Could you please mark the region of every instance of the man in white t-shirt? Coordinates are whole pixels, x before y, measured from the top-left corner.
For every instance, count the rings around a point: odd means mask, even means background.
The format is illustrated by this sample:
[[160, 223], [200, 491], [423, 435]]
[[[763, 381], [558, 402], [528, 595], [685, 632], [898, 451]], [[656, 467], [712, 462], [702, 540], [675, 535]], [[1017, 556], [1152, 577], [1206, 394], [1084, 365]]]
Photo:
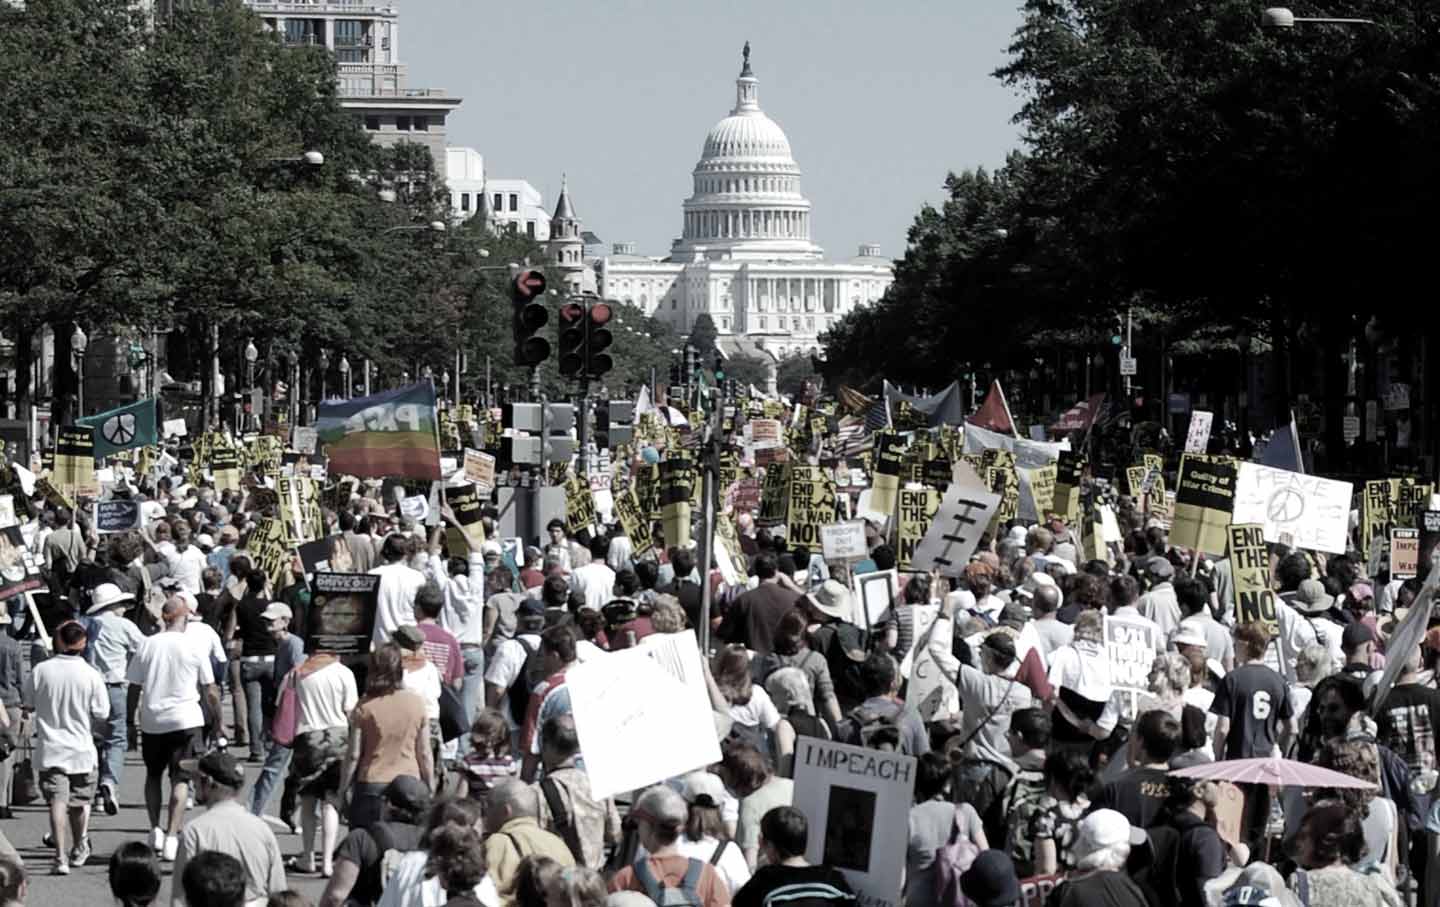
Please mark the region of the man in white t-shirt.
[[574, 569], [571, 576], [571, 587], [585, 595], [586, 607], [599, 612], [608, 603], [615, 598], [614, 590], [617, 573], [605, 563], [609, 545], [602, 536], [591, 539], [590, 548], [592, 559], [590, 563]]
[[[168, 860], [174, 859], [187, 798], [189, 780], [179, 763], [200, 754], [208, 715], [200, 700], [202, 686], [210, 717], [219, 718], [220, 699], [209, 657], [186, 632], [190, 607], [182, 596], [176, 595], [167, 599], [161, 612], [165, 630], [148, 638], [129, 664], [128, 682], [141, 688], [140, 727], [143, 733], [142, 754], [146, 769], [145, 798], [152, 829], [152, 846]], [[171, 784], [167, 826], [161, 826], [161, 778], [168, 770]]]
[[[57, 655], [37, 665], [27, 679], [28, 699], [34, 703], [41, 788], [49, 805], [51, 832], [56, 850], [54, 869], [56, 875], [68, 875], [70, 865], [83, 866], [91, 854], [88, 832], [90, 805], [95, 790], [97, 754], [92, 735], [92, 723], [108, 718], [111, 704], [101, 675], [83, 659], [87, 632], [78, 622], [68, 621], [56, 629]], [[67, 857], [67, 812], [73, 843]]]
[[377, 594], [377, 609], [372, 641], [376, 646], [389, 642], [394, 631], [400, 626], [415, 625], [414, 604], [416, 592], [427, 582], [425, 575], [408, 564], [408, 545], [401, 535], [392, 534], [385, 539], [381, 549], [382, 565], [368, 572], [381, 577]]
[[539, 653], [541, 645], [540, 633], [545, 629], [545, 612], [541, 603], [533, 599], [524, 599], [516, 612], [516, 632], [513, 638], [500, 640], [487, 666], [485, 674], [486, 707], [500, 710], [505, 716], [516, 734], [523, 722], [531, 688], [523, 675], [531, 653]]

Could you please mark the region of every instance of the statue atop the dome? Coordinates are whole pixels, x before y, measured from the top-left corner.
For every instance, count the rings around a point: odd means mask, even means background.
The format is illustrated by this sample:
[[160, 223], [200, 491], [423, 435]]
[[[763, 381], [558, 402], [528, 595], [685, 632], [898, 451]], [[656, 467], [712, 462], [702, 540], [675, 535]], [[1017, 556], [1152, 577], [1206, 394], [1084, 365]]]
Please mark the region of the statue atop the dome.
[[741, 76], [751, 75], [750, 60], [750, 44], [747, 39], [742, 50], [743, 63]]

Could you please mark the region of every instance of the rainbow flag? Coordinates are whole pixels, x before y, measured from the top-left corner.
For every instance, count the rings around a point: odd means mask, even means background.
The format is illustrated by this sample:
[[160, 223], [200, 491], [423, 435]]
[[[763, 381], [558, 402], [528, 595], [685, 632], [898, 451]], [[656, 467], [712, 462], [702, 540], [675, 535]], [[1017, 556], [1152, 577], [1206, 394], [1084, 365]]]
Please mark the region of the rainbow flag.
[[441, 480], [439, 440], [435, 392], [432, 383], [423, 382], [395, 390], [360, 398], [320, 403], [314, 427], [328, 457], [330, 473], [375, 478], [387, 477]]

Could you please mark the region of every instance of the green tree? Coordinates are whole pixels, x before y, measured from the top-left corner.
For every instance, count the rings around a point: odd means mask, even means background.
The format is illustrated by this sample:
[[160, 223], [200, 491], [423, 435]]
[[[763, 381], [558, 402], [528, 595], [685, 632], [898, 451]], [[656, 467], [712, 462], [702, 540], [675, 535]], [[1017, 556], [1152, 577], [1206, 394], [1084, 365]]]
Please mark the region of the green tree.
[[752, 384], [761, 389], [766, 387], [772, 365], [770, 361], [754, 356], [738, 354], [724, 360], [723, 366], [726, 380], [735, 380], [742, 389]]
[[713, 319], [709, 314], [702, 312], [696, 319], [688, 336], [685, 341], [701, 354], [702, 361], [708, 362], [718, 349], [717, 343], [719, 334]]
[[807, 382], [818, 382], [820, 377], [815, 368], [813, 360], [807, 355], [797, 355], [786, 358], [779, 363], [777, 369], [777, 389], [780, 393], [795, 396], [801, 395]]

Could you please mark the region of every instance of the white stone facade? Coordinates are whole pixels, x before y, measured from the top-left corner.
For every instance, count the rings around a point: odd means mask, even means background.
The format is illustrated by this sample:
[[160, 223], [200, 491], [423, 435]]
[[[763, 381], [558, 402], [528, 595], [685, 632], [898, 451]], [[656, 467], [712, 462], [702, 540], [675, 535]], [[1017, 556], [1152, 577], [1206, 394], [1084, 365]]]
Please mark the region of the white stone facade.
[[749, 65], [747, 44], [745, 64], [736, 83], [736, 106], [707, 135], [700, 160], [693, 172], [693, 193], [683, 204], [682, 233], [665, 259], [637, 256], [631, 244], [618, 242], [599, 265], [601, 291], [605, 297], [629, 302], [687, 332], [701, 313], [708, 313], [731, 349], [769, 352], [778, 358], [816, 350], [819, 336], [857, 306], [877, 301], [893, 280], [892, 266], [873, 245], [862, 246], [858, 256], [845, 262], [825, 262], [823, 250], [811, 240], [811, 205], [801, 192], [800, 173], [783, 130], [759, 109], [757, 81]]

